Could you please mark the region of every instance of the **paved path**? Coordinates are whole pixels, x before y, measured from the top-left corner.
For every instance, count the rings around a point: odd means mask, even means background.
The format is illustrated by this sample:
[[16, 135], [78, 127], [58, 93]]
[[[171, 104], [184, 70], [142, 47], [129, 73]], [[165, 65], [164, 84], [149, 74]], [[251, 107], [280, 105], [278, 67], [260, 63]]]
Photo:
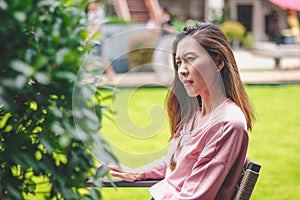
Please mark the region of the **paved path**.
[[[238, 66], [240, 70], [251, 70], [249, 71], [256, 70], [275, 70], [275, 59], [270, 57], [267, 57], [256, 55], [248, 51], [242, 50], [235, 50], [234, 53], [236, 60]], [[300, 66], [300, 53], [298, 57], [291, 57], [281, 58], [281, 64], [280, 68], [284, 70], [291, 69], [299, 68]], [[265, 46], [265, 50], [271, 49], [275, 51], [276, 51], [276, 47], [270, 46]], [[297, 46], [297, 48], [300, 48], [300, 47]], [[292, 47], [290, 48], [294, 48], [296, 47]]]
[[[300, 57], [288, 58], [283, 58], [281, 61], [281, 65], [282, 70], [275, 70], [275, 63], [274, 59], [255, 55], [248, 51], [242, 50], [235, 50], [234, 53], [238, 67], [239, 67], [240, 73], [242, 80], [245, 84], [275, 84], [296, 83], [300, 83]], [[118, 87], [129, 87], [152, 86], [168, 86], [170, 81], [163, 80], [159, 80], [156, 74], [151, 72], [144, 73], [138, 72], [140, 73], [134, 73], [118, 74], [116, 78], [112, 81], [106, 82], [109, 84], [115, 85]], [[271, 44], [259, 44], [265, 48], [274, 48]]]

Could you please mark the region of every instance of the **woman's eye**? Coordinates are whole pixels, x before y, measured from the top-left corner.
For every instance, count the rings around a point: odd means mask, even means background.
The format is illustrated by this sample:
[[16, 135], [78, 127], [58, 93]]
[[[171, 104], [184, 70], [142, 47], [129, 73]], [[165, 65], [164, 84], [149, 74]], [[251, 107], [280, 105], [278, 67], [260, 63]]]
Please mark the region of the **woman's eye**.
[[179, 66], [181, 65], [181, 61], [176, 61], [176, 65]]
[[189, 61], [192, 61], [196, 58], [192, 57], [187, 57], [188, 62]]

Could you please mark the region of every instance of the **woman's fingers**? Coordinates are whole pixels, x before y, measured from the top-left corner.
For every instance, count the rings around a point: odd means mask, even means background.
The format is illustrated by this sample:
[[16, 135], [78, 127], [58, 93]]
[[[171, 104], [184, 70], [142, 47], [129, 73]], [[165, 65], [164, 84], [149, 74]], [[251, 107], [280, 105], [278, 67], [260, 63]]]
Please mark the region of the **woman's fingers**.
[[117, 172], [119, 171], [111, 171], [110, 173], [111, 175], [122, 179], [126, 181], [132, 182], [136, 180], [135, 173]]
[[118, 172], [124, 172], [120, 167], [116, 166], [108, 165], [108, 168], [111, 170]]
[[143, 172], [124, 172], [112, 171], [109, 173], [113, 176], [118, 177], [126, 181], [132, 182], [138, 180], [144, 180], [145, 178], [145, 173]]
[[115, 171], [110, 171], [110, 174], [113, 176], [121, 178], [123, 177], [123, 173], [122, 173]]

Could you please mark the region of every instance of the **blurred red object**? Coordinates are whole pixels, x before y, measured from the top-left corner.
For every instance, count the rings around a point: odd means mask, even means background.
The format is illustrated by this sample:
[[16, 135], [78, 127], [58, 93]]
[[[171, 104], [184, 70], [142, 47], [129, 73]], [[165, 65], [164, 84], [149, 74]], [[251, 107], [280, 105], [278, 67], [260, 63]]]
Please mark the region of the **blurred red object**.
[[300, 11], [300, 0], [268, 0], [272, 3], [278, 6], [288, 9]]

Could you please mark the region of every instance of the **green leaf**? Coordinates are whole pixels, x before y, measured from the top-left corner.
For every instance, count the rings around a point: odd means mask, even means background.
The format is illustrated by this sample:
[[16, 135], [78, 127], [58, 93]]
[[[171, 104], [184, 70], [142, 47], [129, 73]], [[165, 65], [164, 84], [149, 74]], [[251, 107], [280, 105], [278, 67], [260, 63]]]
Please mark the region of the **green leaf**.
[[9, 194], [14, 197], [16, 198], [14, 199], [22, 199], [22, 196], [20, 191], [13, 185], [10, 184], [6, 186]]
[[13, 115], [10, 113], [6, 113], [2, 116], [0, 116], [0, 129], [5, 127], [7, 124], [8, 119]]
[[26, 85], [28, 81], [27, 82], [28, 78], [23, 75], [19, 75], [15, 78], [14, 82], [15, 82], [14, 86], [19, 89], [21, 89]]
[[16, 12], [14, 12], [14, 16], [18, 21], [23, 22], [26, 20], [26, 13], [18, 11]]
[[59, 134], [60, 135], [64, 135], [62, 134], [66, 131], [64, 129], [59, 122], [53, 122], [50, 128], [53, 132]]
[[74, 73], [67, 71], [56, 71], [53, 75], [54, 78], [60, 79], [75, 80], [76, 77]]
[[35, 69], [37, 70], [42, 68], [46, 66], [49, 61], [48, 57], [47, 56], [39, 55], [36, 59], [36, 61], [34, 65]]
[[63, 63], [65, 56], [68, 56], [66, 55], [70, 54], [70, 50], [67, 48], [61, 48], [63, 49], [59, 49], [56, 54], [55, 59], [57, 65], [59, 65]]
[[34, 76], [37, 81], [42, 84], [46, 85], [50, 83], [50, 78], [47, 73], [41, 72], [37, 72]]
[[35, 191], [37, 187], [35, 181], [34, 181], [31, 179], [27, 179], [26, 182], [26, 186], [25, 191], [29, 192], [27, 193], [35, 194]]
[[33, 68], [31, 66], [20, 60], [15, 60], [11, 62], [12, 69], [14, 69], [14, 70], [23, 74], [27, 76], [25, 77], [28, 77], [32, 75], [33, 73]]
[[96, 169], [95, 179], [96, 178], [101, 178], [106, 175], [107, 175], [107, 174], [109, 170], [108, 166], [104, 164], [101, 165], [101, 166]]
[[91, 195], [92, 199], [101, 199], [101, 194], [98, 190], [94, 189], [91, 189]]
[[0, 9], [5, 10], [8, 8], [8, 4], [3, 0], [0, 0]]
[[37, 159], [38, 161], [42, 159], [42, 155], [41, 151], [36, 151], [35, 154], [36, 161]]

